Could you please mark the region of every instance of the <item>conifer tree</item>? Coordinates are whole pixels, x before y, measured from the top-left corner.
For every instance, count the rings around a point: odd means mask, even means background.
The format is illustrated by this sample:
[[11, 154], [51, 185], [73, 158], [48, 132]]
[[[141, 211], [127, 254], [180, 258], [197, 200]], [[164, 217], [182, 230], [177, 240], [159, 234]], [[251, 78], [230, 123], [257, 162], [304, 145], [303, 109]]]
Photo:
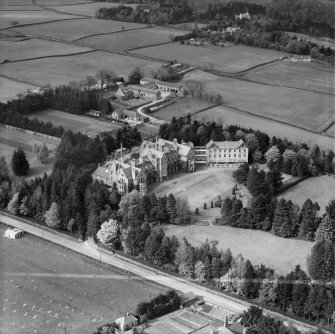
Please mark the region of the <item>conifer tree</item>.
[[319, 205], [317, 203], [313, 203], [310, 199], [307, 199], [304, 204], [301, 210], [300, 217], [300, 229], [299, 227], [298, 237], [305, 240], [313, 241], [315, 237], [315, 232], [319, 224], [319, 217], [317, 217], [317, 213], [320, 209]]
[[26, 157], [25, 152], [20, 148], [17, 149], [19, 150], [14, 151], [11, 162], [13, 173], [18, 176], [22, 176], [27, 175], [29, 168], [29, 164]]
[[320, 224], [316, 232], [316, 241], [326, 240], [335, 243], [335, 219], [331, 219], [330, 215], [331, 214], [327, 213]]
[[166, 207], [167, 208], [167, 212], [169, 215], [169, 220], [171, 224], [175, 224], [176, 222], [177, 215], [176, 200], [173, 194], [172, 193], [168, 195]]
[[248, 174], [247, 185], [247, 187], [250, 192], [252, 196], [255, 196], [263, 194], [263, 195], [267, 194], [268, 190], [268, 187], [265, 181], [265, 172], [262, 170], [258, 170], [257, 167], [253, 166], [250, 170]]

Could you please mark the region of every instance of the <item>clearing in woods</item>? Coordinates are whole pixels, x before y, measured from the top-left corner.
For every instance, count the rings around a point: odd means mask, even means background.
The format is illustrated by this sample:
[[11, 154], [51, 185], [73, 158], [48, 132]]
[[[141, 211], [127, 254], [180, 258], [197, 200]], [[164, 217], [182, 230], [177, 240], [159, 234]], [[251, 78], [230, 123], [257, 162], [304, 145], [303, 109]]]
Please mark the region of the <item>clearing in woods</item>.
[[[31, 235], [26, 235], [18, 242], [2, 237], [1, 243], [2, 261], [1, 269], [2, 301], [2, 311], [3, 319], [1, 328], [4, 333], [18, 334], [25, 333], [40, 333], [63, 334], [65, 326], [68, 333], [93, 333], [98, 326], [111, 322], [129, 312], [134, 312], [137, 304], [143, 301], [147, 301], [165, 290], [165, 288], [142, 280], [117, 268], [103, 264], [59, 246], [48, 242]], [[0, 225], [0, 231], [2, 235], [7, 227]]]
[[[173, 28], [155, 26], [150, 28], [130, 31], [123, 31], [116, 34], [104, 35], [89, 37], [82, 39], [81, 42], [90, 45], [104, 48], [114, 50], [129, 50], [146, 46], [151, 45], [163, 43], [168, 43], [172, 41], [172, 36], [183, 35], [189, 31], [175, 29]], [[156, 56], [149, 53], [149, 56], [155, 57]], [[171, 59], [176, 59], [176, 57]]]
[[152, 71], [160, 66], [160, 63], [156, 63], [152, 61], [103, 52], [100, 51], [90, 53], [64, 57], [55, 57], [12, 63], [2, 64], [0, 67], [0, 74], [3, 74], [41, 86], [48, 84], [55, 86], [62, 85], [74, 80], [82, 80], [89, 75], [95, 75], [100, 70], [105, 69], [109, 69], [113, 71], [118, 75], [127, 78], [129, 74], [136, 66], [140, 66], [144, 72], [146, 76], [150, 76]]
[[176, 43], [145, 48], [134, 51], [134, 53], [158, 58], [161, 59], [172, 60], [176, 59], [180, 62], [188, 64], [196, 67], [200, 67], [235, 73], [259, 64], [283, 57], [288, 54], [273, 50], [268, 50], [240, 45], [231, 47], [202, 47], [183, 45]]
[[187, 73], [183, 80], [193, 79], [201, 81], [205, 83], [208, 92], [222, 94], [224, 105], [242, 110], [251, 112], [260, 116], [264, 116], [308, 129], [314, 131], [321, 132], [334, 121], [334, 101], [333, 96], [319, 93], [300, 90], [284, 87], [276, 87], [229, 78], [217, 76], [198, 70]]
[[331, 64], [324, 62], [319, 62], [314, 60], [310, 63], [295, 63], [287, 61], [282, 61], [260, 67], [249, 72], [244, 77], [244, 78], [267, 84], [271, 84], [288, 87], [311, 90], [312, 91], [334, 94], [334, 78], [335, 70]]
[[320, 207], [319, 215], [325, 214], [325, 208], [331, 200], [335, 199], [334, 193], [335, 185], [335, 176], [331, 175], [321, 175], [323, 176], [312, 177], [305, 180], [299, 183], [286, 191], [282, 193], [280, 197], [283, 197], [287, 199], [290, 199], [301, 207], [307, 199], [311, 200], [318, 203]]
[[[251, 230], [236, 228], [225, 226], [218, 226], [212, 225], [208, 226], [190, 225], [185, 225], [181, 226], [175, 225], [168, 225], [163, 229], [167, 235], [176, 235], [180, 241], [184, 236], [192, 245], [199, 245], [207, 240], [211, 241], [214, 240], [219, 241], [218, 248], [225, 250], [229, 247], [234, 257], [241, 253], [245, 259], [249, 259], [253, 265], [260, 265], [261, 263], [276, 270], [276, 273], [286, 275], [289, 271], [294, 270], [295, 266], [299, 264], [303, 270], [306, 270], [306, 258], [310, 253], [313, 243], [301, 240], [280, 238], [275, 236], [270, 233], [257, 230]], [[215, 210], [214, 208], [207, 211]]]
[[[52, 169], [54, 157], [54, 152], [59, 143], [59, 141], [52, 139], [43, 138], [43, 137], [25, 133], [25, 132], [0, 127], [0, 149], [1, 155], [5, 157], [8, 166], [10, 166], [11, 161], [13, 153], [16, 150], [20, 147], [21, 149], [25, 151], [28, 162], [29, 160], [30, 168], [26, 177], [27, 178], [31, 178], [37, 176], [42, 176], [44, 172], [49, 173]], [[51, 152], [50, 156], [46, 163], [44, 164], [37, 160], [33, 153], [33, 148], [35, 144], [39, 145], [41, 146], [44, 142]]]
[[67, 20], [59, 24], [59, 22], [52, 22], [44, 24], [16, 28], [15, 30], [23, 34], [38, 35], [70, 41], [77, 40], [77, 39], [96, 34], [103, 34], [121, 31], [123, 27], [126, 29], [146, 27], [142, 24], [123, 22], [107, 20], [103, 20], [91, 18], [85, 19], [77, 19]]

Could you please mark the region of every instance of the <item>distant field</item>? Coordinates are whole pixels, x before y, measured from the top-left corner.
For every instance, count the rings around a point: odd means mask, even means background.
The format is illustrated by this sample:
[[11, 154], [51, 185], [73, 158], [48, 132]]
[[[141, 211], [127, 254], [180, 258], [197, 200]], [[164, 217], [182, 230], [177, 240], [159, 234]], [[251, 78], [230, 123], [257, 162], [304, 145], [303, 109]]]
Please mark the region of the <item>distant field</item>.
[[[171, 28], [165, 27], [153, 27], [150, 28], [132, 31], [126, 31], [115, 34], [97, 36], [84, 38], [80, 42], [94, 46], [107, 48], [113, 50], [128, 50], [136, 48], [143, 47], [150, 45], [163, 43], [171, 41], [170, 35], [182, 35], [187, 33], [187, 31], [179, 30]], [[156, 56], [150, 53], [148, 55], [155, 57]], [[171, 44], [173, 48], [175, 44]]]
[[320, 92], [324, 92], [334, 94], [335, 92], [334, 80], [335, 72], [333, 66], [327, 63], [316, 62], [308, 63], [294, 63], [286, 61], [282, 61], [255, 69], [243, 76], [248, 79], [260, 82], [279, 85], [296, 88], [306, 89]]
[[102, 20], [90, 18], [85, 19], [78, 19], [63, 21], [61, 25], [59, 22], [52, 22], [45, 24], [34, 26], [30, 26], [18, 28], [14, 29], [22, 34], [39, 35], [72, 41], [80, 38], [94, 34], [101, 34], [110, 33], [118, 31], [122, 31], [122, 26], [126, 29], [133, 28], [146, 27], [142, 24], [115, 21], [109, 20]]
[[138, 303], [142, 301], [147, 301], [166, 289], [153, 283], [146, 282], [117, 268], [103, 264], [54, 244], [30, 235], [26, 235], [17, 242], [6, 238], [2, 236], [6, 227], [0, 224], [1, 242], [0, 248], [2, 256], [1, 265], [1, 303], [2, 318], [0, 329], [2, 334], [24, 334], [41, 333], [56, 334], [93, 333], [98, 326], [111, 322], [129, 312], [134, 312]]
[[26, 24], [46, 22], [55, 20], [66, 19], [71, 19], [73, 16], [66, 15], [50, 12], [32, 10], [34, 11], [0, 11], [0, 28], [11, 27], [11, 23], [16, 20], [20, 24]]
[[254, 83], [233, 79], [215, 76], [201, 71], [193, 71], [188, 73], [184, 76], [184, 80], [191, 79], [201, 80], [202, 82], [206, 83], [208, 91], [221, 94], [225, 105], [254, 113], [261, 116], [265, 116], [316, 131], [321, 131], [329, 125], [334, 119], [334, 96], [282, 87], [277, 87]]
[[178, 61], [198, 67], [207, 67], [222, 71], [235, 73], [253, 66], [279, 58], [285, 55], [285, 53], [273, 50], [268, 50], [240, 45], [238, 46], [214, 49], [210, 48], [184, 45], [177, 43], [134, 50], [134, 53], [163, 59], [172, 60], [177, 59]]
[[[105, 7], [105, 8], [116, 7], [120, 5], [122, 3], [112, 3], [104, 2], [106, 3], [100, 2], [96, 2], [98, 3], [82, 3], [74, 5], [59, 6], [49, 7], [60, 11], [65, 12], [72, 14], [86, 15], [89, 16], [95, 16], [95, 12], [100, 8]], [[122, 4], [123, 5], [130, 7], [135, 7], [138, 5], [136, 4]]]
[[127, 77], [136, 66], [140, 66], [143, 70], [146, 76], [150, 76], [152, 71], [157, 68], [161, 64], [150, 61], [124, 56], [97, 51], [87, 54], [73, 56], [48, 58], [21, 62], [4, 64], [0, 66], [0, 74], [6, 75], [38, 85], [44, 85], [48, 83], [55, 86], [65, 84], [73, 80], [81, 80], [90, 75], [95, 75], [98, 70], [105, 69], [111, 70], [121, 76]]
[[0, 12], [3, 11], [39, 11], [43, 10], [42, 8], [35, 6], [31, 4], [32, 5], [27, 4], [27, 6], [23, 5], [3, 5], [3, 3], [5, 2], [1, 1], [0, 8]]
[[195, 173], [189, 173], [179, 174], [162, 183], [155, 184], [149, 188], [150, 192], [155, 192], [156, 195], [167, 195], [172, 193], [176, 196], [186, 197], [191, 207], [192, 211], [197, 208], [202, 209], [204, 202], [209, 203], [220, 195], [224, 198], [231, 195], [231, 192], [235, 182], [232, 176], [234, 169], [230, 168], [204, 168], [198, 167]]
[[40, 57], [54, 55], [62, 55], [83, 52], [88, 51], [91, 49], [78, 46], [67, 44], [32, 38], [32, 39], [21, 41], [16, 42], [6, 41], [0, 41], [0, 62], [7, 60], [16, 60], [28, 58]]
[[33, 118], [37, 117], [40, 120], [47, 122], [49, 121], [56, 126], [63, 126], [64, 129], [78, 132], [84, 132], [88, 135], [93, 135], [97, 132], [101, 132], [117, 130], [120, 126], [112, 123], [100, 121], [96, 119], [84, 116], [72, 114], [64, 112], [57, 110], [48, 110], [33, 114], [28, 117]]
[[184, 98], [175, 100], [175, 102], [167, 106], [152, 113], [153, 117], [161, 119], [168, 121], [175, 117], [177, 118], [185, 116], [189, 113], [192, 115], [202, 109], [209, 107], [214, 104], [209, 103], [206, 101], [186, 97]]
[[335, 122], [326, 132], [327, 134], [333, 137], [335, 137]]
[[0, 76], [0, 102], [4, 103], [8, 101], [17, 97], [17, 94], [27, 91], [28, 89], [32, 89], [36, 88], [36, 86], [25, 84], [10, 80]]
[[334, 193], [335, 185], [335, 177], [331, 176], [323, 175], [324, 176], [312, 177], [307, 179], [301, 182], [293, 187], [282, 193], [280, 197], [290, 199], [301, 207], [306, 200], [310, 199], [314, 202], [318, 203], [320, 207], [320, 211], [319, 214], [321, 215], [325, 212], [325, 208], [331, 200], [335, 199], [335, 191]]
[[219, 241], [218, 248], [225, 250], [229, 247], [234, 257], [241, 253], [245, 259], [249, 259], [253, 265], [259, 265], [262, 263], [275, 269], [278, 274], [285, 274], [294, 269], [298, 263], [306, 271], [306, 258], [310, 253], [313, 243], [305, 241], [292, 239], [287, 239], [274, 236], [267, 232], [234, 228], [226, 226], [206, 226], [188, 225], [184, 226], [168, 225], [164, 228], [167, 235], [175, 235], [180, 239], [185, 236], [193, 245], [199, 245], [207, 239], [210, 241], [215, 240]]

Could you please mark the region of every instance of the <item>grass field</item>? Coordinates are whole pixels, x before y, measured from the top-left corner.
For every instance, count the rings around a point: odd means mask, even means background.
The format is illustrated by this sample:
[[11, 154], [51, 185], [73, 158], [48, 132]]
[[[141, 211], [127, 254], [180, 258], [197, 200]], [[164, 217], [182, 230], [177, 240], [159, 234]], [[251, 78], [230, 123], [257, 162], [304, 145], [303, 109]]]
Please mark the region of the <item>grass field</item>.
[[[105, 35], [90, 37], [85, 38], [80, 41], [83, 43], [94, 46], [107, 48], [113, 50], [129, 50], [150, 45], [163, 43], [171, 41], [170, 35], [183, 35], [187, 33], [187, 31], [180, 30], [166, 27], [153, 27], [151, 28], [143, 29], [132, 31], [126, 31], [115, 34]], [[155, 55], [150, 53], [148, 55], [156, 57]], [[173, 48], [175, 44], [171, 44]]]
[[8, 101], [17, 97], [17, 94], [21, 93], [29, 89], [33, 89], [37, 87], [35, 86], [17, 82], [0, 76], [0, 102], [4, 103]]
[[321, 176], [309, 178], [301, 182], [293, 187], [282, 193], [280, 197], [290, 199], [301, 207], [307, 199], [311, 199], [313, 202], [317, 202], [319, 204], [320, 208], [319, 214], [323, 214], [325, 212], [325, 208], [329, 203], [330, 201], [335, 199], [335, 195], [334, 191], [335, 187], [335, 177], [333, 176], [325, 175]]
[[69, 19], [73, 18], [69, 15], [65, 15], [57, 13], [42, 11], [37, 11], [35, 10], [31, 11], [0, 11], [0, 28], [11, 27], [11, 23], [16, 20], [20, 24], [28, 24], [46, 22], [56, 20], [65, 19]]
[[243, 81], [235, 79], [220, 77], [197, 70], [188, 73], [184, 76], [184, 80], [191, 79], [195, 79], [204, 82], [207, 86], [207, 90], [213, 93], [220, 93], [223, 98], [223, 103], [228, 106], [251, 112], [261, 116], [264, 116], [316, 131], [321, 131], [329, 125], [334, 119], [334, 96], [283, 87], [277, 87]]
[[54, 151], [57, 146], [59, 142], [55, 140], [43, 138], [38, 136], [27, 134], [23, 132], [0, 127], [0, 155], [5, 157], [7, 163], [10, 167], [10, 162], [14, 151], [19, 147], [25, 151], [28, 160], [30, 165], [30, 169], [26, 178], [30, 178], [43, 175], [44, 172], [49, 173], [52, 168], [54, 157], [53, 152], [50, 156], [46, 164], [42, 164], [41, 162], [37, 160], [33, 154], [33, 148], [34, 144], [41, 145], [45, 142], [50, 150]]
[[189, 113], [192, 115], [202, 109], [212, 106], [213, 104], [209, 103], [206, 101], [186, 97], [184, 98], [175, 100], [175, 102], [163, 108], [156, 111], [152, 114], [153, 117], [161, 119], [168, 121], [175, 117], [177, 118], [185, 116]]
[[91, 49], [73, 45], [54, 42], [33, 38], [31, 39], [17, 42], [3, 41], [0, 40], [0, 62], [7, 60], [14, 60], [30, 58], [47, 56], [54, 55], [63, 55], [75, 53], [84, 52]]
[[333, 66], [327, 63], [315, 61], [311, 63], [294, 63], [286, 61], [281, 61], [258, 68], [253, 70], [244, 76], [245, 78], [259, 82], [278, 85], [310, 90], [318, 92], [323, 92], [333, 94], [335, 93], [334, 78], [335, 72]]
[[[52, 7], [51, 5], [50, 8], [56, 9], [56, 10], [72, 14], [92, 16], [95, 16], [95, 12], [100, 8], [105, 7], [105, 8], [116, 7], [120, 5], [122, 5], [119, 3], [110, 3], [106, 2], [106, 3], [99, 2], [97, 3], [82, 3], [74, 5], [56, 6]], [[138, 4], [121, 4], [129, 7], [136, 7], [137, 5]]]
[[282, 138], [286, 138], [295, 143], [305, 143], [311, 146], [317, 144], [325, 149], [333, 149], [335, 144], [334, 138], [317, 134], [309, 131], [285, 124], [280, 123], [257, 116], [250, 115], [233, 109], [222, 106], [215, 107], [195, 115], [192, 118], [202, 122], [207, 121], [211, 121], [213, 120], [228, 125], [239, 125], [243, 127], [257, 129], [266, 133], [271, 137], [274, 136]]
[[38, 85], [43, 85], [49, 83], [52, 85], [61, 85], [73, 80], [81, 80], [90, 75], [96, 75], [97, 71], [104, 69], [109, 69], [113, 71], [118, 75], [126, 77], [136, 66], [140, 66], [143, 70], [146, 76], [151, 75], [152, 70], [158, 68], [160, 64], [150, 61], [98, 51], [92, 53], [74, 56], [49, 58], [27, 61], [10, 64], [11, 63], [0, 65], [0, 74], [3, 74]]
[[112, 123], [102, 121], [92, 118], [84, 116], [72, 114], [56, 110], [47, 110], [31, 115], [30, 118], [34, 118], [36, 117], [40, 120], [47, 122], [49, 121], [56, 126], [63, 126], [67, 130], [78, 132], [84, 132], [88, 135], [95, 135], [97, 132], [114, 131], [120, 128], [120, 125]]
[[67, 20], [59, 24], [59, 22], [52, 22], [44, 24], [33, 26], [19, 27], [14, 30], [23, 34], [38, 35], [54, 38], [62, 39], [70, 41], [85, 37], [94, 34], [101, 34], [110, 33], [118, 31], [122, 31], [122, 26], [126, 29], [144, 27], [146, 26], [142, 24], [123, 22], [108, 20], [102, 20], [89, 18], [87, 19], [77, 19]]
[[152, 185], [149, 189], [150, 192], [154, 192], [158, 196], [172, 193], [176, 196], [186, 197], [191, 207], [192, 211], [197, 208], [202, 209], [204, 202], [209, 203], [220, 195], [224, 198], [231, 195], [232, 189], [235, 183], [232, 174], [235, 169], [221, 168], [210, 168], [200, 167], [193, 173], [182, 173], [172, 177], [166, 182]]
[[[102, 264], [61, 247], [30, 235], [25, 235], [21, 240], [14, 241], [1, 236], [1, 251], [2, 255], [1, 268], [1, 282], [2, 318], [0, 322], [0, 331], [4, 334], [30, 334], [35, 333], [64, 334], [66, 329], [68, 334], [80, 333], [85, 334], [93, 333], [98, 326], [112, 321], [128, 312], [135, 311], [137, 303], [147, 300], [165, 290], [153, 283], [147, 283], [116, 268]], [[4, 225], [0, 225], [0, 233], [3, 234], [6, 228]]]
[[215, 50], [211, 48], [182, 45], [178, 43], [174, 43], [161, 46], [145, 48], [133, 51], [137, 54], [146, 55], [157, 58], [171, 60], [176, 59], [181, 62], [198, 67], [211, 67], [214, 69], [226, 72], [238, 72], [249, 68], [253, 66], [279, 58], [285, 55], [285, 53], [273, 50], [268, 50], [240, 45], [235, 47], [219, 48]]
[[43, 9], [39, 7], [32, 5], [27, 4], [27, 6], [23, 5], [17, 6], [19, 5], [5, 5], [1, 4], [4, 2], [1, 2], [0, 7], [0, 12], [5, 11], [42, 11]]
[[193, 245], [198, 245], [205, 241], [217, 240], [219, 249], [225, 249], [230, 248], [234, 257], [241, 253], [243, 257], [250, 260], [254, 265], [258, 265], [262, 263], [275, 269], [278, 274], [285, 274], [294, 269], [297, 264], [301, 265], [302, 269], [306, 270], [306, 258], [310, 253], [313, 243], [305, 241], [292, 239], [287, 239], [274, 236], [267, 232], [252, 230], [247, 230], [223, 226], [205, 226], [189, 225], [183, 226], [167, 225], [165, 231], [166, 235], [175, 235], [180, 239], [185, 236]]

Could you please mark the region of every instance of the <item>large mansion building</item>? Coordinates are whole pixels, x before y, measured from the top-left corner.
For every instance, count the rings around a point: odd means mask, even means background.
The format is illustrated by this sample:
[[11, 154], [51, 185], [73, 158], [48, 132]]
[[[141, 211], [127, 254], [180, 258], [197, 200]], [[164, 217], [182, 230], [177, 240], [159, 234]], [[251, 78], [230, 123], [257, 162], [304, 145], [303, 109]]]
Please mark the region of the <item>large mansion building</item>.
[[237, 167], [243, 163], [248, 163], [248, 149], [243, 140], [235, 141], [216, 141], [210, 140], [206, 146], [200, 146], [194, 147], [195, 153], [195, 157], [196, 163], [202, 164], [206, 164], [207, 166], [222, 167]]
[[237, 167], [242, 163], [248, 162], [248, 149], [242, 141], [229, 141], [219, 142], [211, 140], [206, 146], [200, 147], [194, 147], [192, 142], [179, 144], [176, 139], [173, 141], [159, 139], [154, 142], [144, 140], [139, 148], [138, 152], [131, 154], [124, 154], [124, 149], [121, 148], [120, 154], [115, 154], [113, 158], [97, 168], [92, 175], [93, 179], [104, 182], [108, 187], [112, 187], [114, 183], [121, 194], [129, 193], [134, 188], [138, 189], [141, 194], [146, 194], [149, 185], [158, 182], [162, 182], [169, 179], [170, 176], [179, 172], [191, 173], [195, 171], [195, 164], [205, 164], [209, 166], [220, 167]]

